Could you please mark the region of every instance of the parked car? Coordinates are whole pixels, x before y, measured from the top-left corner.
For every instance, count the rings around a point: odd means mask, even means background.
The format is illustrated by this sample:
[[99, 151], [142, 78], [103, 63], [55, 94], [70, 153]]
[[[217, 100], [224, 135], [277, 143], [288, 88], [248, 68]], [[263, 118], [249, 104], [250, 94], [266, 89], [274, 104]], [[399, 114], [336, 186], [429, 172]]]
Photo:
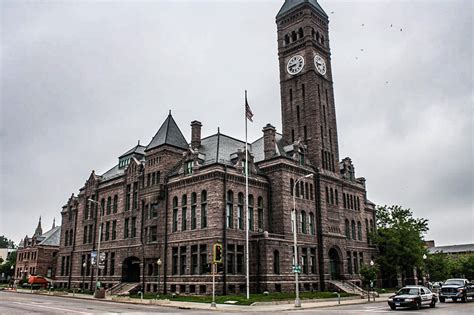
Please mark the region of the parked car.
[[32, 287], [33, 288], [42, 288], [40, 287], [48, 288], [51, 286], [52, 282], [52, 281], [44, 277], [40, 276], [30, 276], [28, 279], [28, 285]]
[[398, 307], [410, 307], [418, 309], [425, 305], [429, 306], [433, 308], [437, 304], [438, 299], [437, 295], [433, 293], [427, 288], [423, 286], [406, 286], [401, 289], [394, 295], [390, 297], [387, 302], [392, 310], [394, 310]]
[[442, 286], [439, 295], [440, 302], [444, 303], [447, 298], [451, 298], [455, 303], [459, 299], [464, 302], [467, 302], [468, 297], [474, 297], [474, 284], [470, 283], [467, 279], [456, 278], [454, 279], [448, 279]]

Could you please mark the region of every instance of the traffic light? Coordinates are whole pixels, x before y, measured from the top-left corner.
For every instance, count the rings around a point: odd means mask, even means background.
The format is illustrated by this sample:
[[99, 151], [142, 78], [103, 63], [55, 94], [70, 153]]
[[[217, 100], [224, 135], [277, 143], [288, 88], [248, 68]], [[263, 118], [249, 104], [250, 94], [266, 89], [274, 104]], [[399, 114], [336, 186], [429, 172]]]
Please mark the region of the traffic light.
[[216, 263], [222, 263], [222, 244], [216, 243], [215, 245], [214, 243], [213, 254], [213, 262]]

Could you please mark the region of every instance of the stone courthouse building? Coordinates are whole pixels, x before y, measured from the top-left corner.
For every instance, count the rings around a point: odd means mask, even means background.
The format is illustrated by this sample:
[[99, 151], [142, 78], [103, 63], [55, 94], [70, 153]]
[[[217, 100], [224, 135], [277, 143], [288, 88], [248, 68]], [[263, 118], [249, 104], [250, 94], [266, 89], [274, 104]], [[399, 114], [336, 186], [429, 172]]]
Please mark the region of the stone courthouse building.
[[[77, 195], [72, 195], [62, 209], [61, 242], [56, 277], [61, 286], [93, 288], [97, 273], [91, 262], [91, 252], [96, 250], [101, 236], [100, 251], [106, 254], [104, 268], [99, 273], [99, 281], [108, 289], [125, 282], [140, 286], [147, 292], [178, 292], [190, 294], [210, 294], [212, 289], [212, 278], [208, 266], [212, 258], [212, 245], [218, 242], [223, 243], [224, 257], [222, 269], [217, 277], [217, 292], [223, 294], [245, 292], [245, 153], [245, 142], [219, 132], [202, 138], [200, 121], [191, 121], [189, 144], [170, 113], [148, 145], [144, 146], [139, 143], [118, 157], [117, 165], [101, 175], [93, 171]], [[262, 137], [249, 144], [249, 248], [251, 292], [294, 291], [292, 222], [296, 219], [299, 251], [297, 260], [302, 267], [300, 278], [301, 290], [325, 290], [335, 280], [360, 281], [357, 270], [372, 259], [375, 252], [368, 239], [368, 232], [374, 226], [374, 204], [367, 199], [365, 178], [355, 176], [355, 169], [350, 158], [339, 159], [339, 152], [328, 27], [328, 17], [316, 0], [286, 0], [276, 17], [280, 72], [282, 127], [281, 134], [270, 123], [263, 127]], [[296, 210], [293, 216], [293, 197], [296, 201]], [[309, 173], [314, 176], [298, 180]], [[98, 203], [88, 202], [89, 197]], [[98, 235], [101, 224], [102, 236]]]

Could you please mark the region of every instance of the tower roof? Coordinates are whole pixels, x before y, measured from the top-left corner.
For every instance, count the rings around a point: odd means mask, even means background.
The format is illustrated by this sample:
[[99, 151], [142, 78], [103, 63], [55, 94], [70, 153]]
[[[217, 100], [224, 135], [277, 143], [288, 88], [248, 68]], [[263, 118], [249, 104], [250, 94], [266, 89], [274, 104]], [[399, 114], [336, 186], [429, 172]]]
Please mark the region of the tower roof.
[[282, 16], [296, 8], [307, 3], [324, 16], [327, 17], [327, 15], [322, 8], [318, 3], [317, 0], [285, 0], [284, 4], [283, 5], [279, 11], [276, 17], [278, 18]]
[[42, 235], [43, 231], [42, 233], [41, 220], [41, 215], [39, 218], [38, 224], [35, 231], [33, 236], [38, 236]]
[[165, 144], [184, 149], [188, 149], [188, 144], [172, 116], [170, 111], [168, 116], [155, 135], [147, 147], [145, 151], [147, 151]]

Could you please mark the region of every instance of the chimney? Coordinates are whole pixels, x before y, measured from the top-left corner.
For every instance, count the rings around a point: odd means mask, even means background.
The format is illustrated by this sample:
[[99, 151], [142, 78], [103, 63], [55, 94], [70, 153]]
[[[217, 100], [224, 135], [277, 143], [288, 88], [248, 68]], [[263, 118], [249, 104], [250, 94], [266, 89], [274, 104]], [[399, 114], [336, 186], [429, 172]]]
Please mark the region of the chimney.
[[191, 147], [193, 150], [199, 148], [201, 144], [201, 129], [202, 125], [201, 122], [195, 120], [191, 122]]
[[274, 157], [276, 153], [275, 145], [276, 147], [275, 141], [275, 137], [276, 131], [275, 127], [270, 124], [267, 124], [262, 130], [264, 134], [263, 139], [264, 137], [264, 158], [267, 159]]

